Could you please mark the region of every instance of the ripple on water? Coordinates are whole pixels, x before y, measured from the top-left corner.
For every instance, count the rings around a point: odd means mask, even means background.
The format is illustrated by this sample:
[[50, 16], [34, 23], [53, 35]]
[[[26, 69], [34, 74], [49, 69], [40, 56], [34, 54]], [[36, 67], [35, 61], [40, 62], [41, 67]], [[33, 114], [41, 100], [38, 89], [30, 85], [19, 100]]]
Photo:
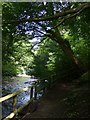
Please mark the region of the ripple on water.
[[[29, 78], [24, 77], [26, 78], [22, 77], [18, 77], [16, 78], [9, 81], [9, 80], [4, 81], [3, 79], [4, 83], [2, 85], [2, 95], [4, 96], [8, 94], [12, 93], [26, 87], [30, 86], [33, 82], [34, 81], [38, 80], [37, 79], [33, 80], [35, 79], [31, 79], [28, 77]], [[1, 116], [5, 117], [12, 112], [12, 99], [11, 99], [9, 100], [8, 100], [4, 102], [3, 101], [2, 107], [2, 109], [3, 115]], [[17, 108], [21, 106], [25, 103], [30, 99], [30, 95], [29, 91], [25, 92], [24, 92], [19, 95], [17, 99]], [[28, 84], [25, 84], [26, 83]]]

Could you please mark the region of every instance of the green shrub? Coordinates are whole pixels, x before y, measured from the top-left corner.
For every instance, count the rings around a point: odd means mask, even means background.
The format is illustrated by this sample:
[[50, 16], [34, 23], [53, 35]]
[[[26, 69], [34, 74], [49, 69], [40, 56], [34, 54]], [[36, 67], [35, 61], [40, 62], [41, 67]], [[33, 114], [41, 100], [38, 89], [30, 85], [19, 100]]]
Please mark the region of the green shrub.
[[17, 74], [16, 66], [14, 64], [10, 63], [6, 64], [3, 64], [2, 67], [2, 75], [5, 76], [16, 76]]

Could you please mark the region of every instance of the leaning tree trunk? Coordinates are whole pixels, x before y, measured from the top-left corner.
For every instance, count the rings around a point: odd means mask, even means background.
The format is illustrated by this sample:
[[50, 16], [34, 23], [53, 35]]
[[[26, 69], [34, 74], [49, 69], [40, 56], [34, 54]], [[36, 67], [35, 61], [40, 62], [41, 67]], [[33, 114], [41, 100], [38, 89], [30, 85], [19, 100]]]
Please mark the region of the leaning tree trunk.
[[74, 64], [77, 69], [77, 71], [81, 76], [85, 71], [85, 70], [83, 66], [76, 56], [74, 55], [73, 51], [70, 46], [69, 42], [61, 37], [59, 33], [60, 32], [49, 31], [50, 35], [49, 37], [53, 40], [57, 42], [59, 44], [61, 48], [64, 52], [70, 59]]
[[70, 46], [68, 44], [70, 43], [67, 44], [65, 40], [62, 40], [58, 42], [60, 46], [64, 52], [72, 61], [75, 65], [77, 69], [78, 73], [80, 73], [80, 75], [84, 73], [85, 71], [83, 66], [76, 56], [74, 54]]

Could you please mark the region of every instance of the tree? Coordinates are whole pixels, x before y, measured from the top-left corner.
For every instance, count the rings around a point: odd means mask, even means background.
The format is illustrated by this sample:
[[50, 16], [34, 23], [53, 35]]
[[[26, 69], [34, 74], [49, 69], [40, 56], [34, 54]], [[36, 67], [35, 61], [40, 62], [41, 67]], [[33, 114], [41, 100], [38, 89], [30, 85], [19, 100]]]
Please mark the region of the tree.
[[[88, 14], [90, 10], [90, 4], [88, 3], [66, 3], [68, 2], [60, 3], [51, 3], [47, 2], [45, 6], [44, 3], [11, 3], [11, 8], [10, 6], [8, 7], [8, 3], [3, 4], [3, 12], [4, 10], [3, 19], [3, 26], [10, 29], [12, 29], [7, 26], [11, 26], [13, 25], [16, 30], [17, 28], [16, 33], [19, 35], [23, 35], [30, 34], [28, 35], [32, 38], [36, 38], [37, 36], [37, 39], [43, 37], [48, 37], [52, 40], [58, 43], [62, 49], [65, 53], [75, 65], [80, 74], [84, 73], [84, 69], [80, 62], [74, 54], [71, 48], [69, 41], [64, 38], [63, 32], [65, 32], [69, 31], [69, 33], [72, 33], [72, 26], [71, 22], [66, 23], [68, 22], [66, 21], [74, 21], [72, 20], [73, 18], [76, 25], [77, 23], [78, 25], [79, 21], [77, 18], [77, 17], [86, 20], [86, 23], [88, 26], [87, 30], [88, 28], [89, 30], [89, 21], [84, 16], [88, 16]], [[7, 13], [12, 16], [15, 16], [11, 19], [7, 18]], [[82, 27], [80, 27], [79, 33], [83, 32], [82, 31]], [[83, 26], [82, 20], [81, 19], [80, 26]], [[84, 11], [87, 10], [87, 12]], [[80, 15], [82, 15], [83, 12], [83, 16]], [[5, 7], [6, 5], [7, 7]], [[6, 14], [5, 12], [6, 10]], [[74, 34], [73, 35], [74, 37]], [[88, 34], [87, 35], [88, 37]]]
[[[34, 58], [33, 56], [33, 61], [32, 63], [34, 64], [31, 64], [31, 61], [27, 69], [28, 72], [27, 73], [31, 75], [33, 75], [38, 78], [40, 79], [44, 79], [49, 80], [53, 77], [54, 80], [60, 80], [58, 81], [65, 80], [63, 81], [67, 80], [67, 81], [75, 79], [78, 77], [77, 68], [76, 71], [72, 62], [64, 53], [60, 48], [58, 44], [54, 41], [51, 40], [51, 39], [47, 39], [43, 41], [42, 42], [38, 48], [34, 51], [35, 53]], [[73, 42], [72, 38], [73, 39], [72, 37], [74, 36], [70, 36], [66, 34], [65, 36], [69, 39], [70, 43], [71, 46], [73, 50], [75, 55], [76, 55], [78, 59], [82, 60], [85, 66], [88, 65], [88, 61], [87, 60], [88, 56], [88, 52], [86, 52], [90, 49], [87, 47], [88, 43], [87, 41], [82, 39], [78, 41], [79, 40], [74, 40]]]

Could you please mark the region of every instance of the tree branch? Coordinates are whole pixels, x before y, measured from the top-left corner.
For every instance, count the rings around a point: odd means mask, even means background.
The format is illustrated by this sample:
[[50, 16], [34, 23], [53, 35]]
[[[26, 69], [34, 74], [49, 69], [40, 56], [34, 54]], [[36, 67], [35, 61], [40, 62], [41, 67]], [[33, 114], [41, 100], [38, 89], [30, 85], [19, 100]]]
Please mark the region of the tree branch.
[[85, 9], [83, 8], [79, 10], [79, 11], [72, 15], [64, 17], [59, 24], [58, 24], [51, 29], [54, 29], [58, 27], [62, 24], [64, 23], [62, 22], [64, 22], [68, 19], [74, 17], [80, 13]]
[[37, 45], [38, 45], [44, 41], [46, 39], [44, 38], [39, 42], [34, 44], [30, 49], [31, 50]]
[[55, 19], [58, 19], [60, 17], [66, 16], [70, 14], [73, 14], [78, 12], [82, 9], [83, 10], [89, 7], [90, 7], [90, 3], [84, 3], [82, 4], [78, 7], [75, 9], [76, 8], [72, 9], [62, 12], [58, 13], [52, 16], [47, 17], [43, 18], [38, 18], [28, 19], [16, 20], [18, 21], [14, 20], [16, 21], [5, 22], [6, 24], [17, 23], [17, 24], [25, 22], [33, 22], [46, 21], [51, 21]]

